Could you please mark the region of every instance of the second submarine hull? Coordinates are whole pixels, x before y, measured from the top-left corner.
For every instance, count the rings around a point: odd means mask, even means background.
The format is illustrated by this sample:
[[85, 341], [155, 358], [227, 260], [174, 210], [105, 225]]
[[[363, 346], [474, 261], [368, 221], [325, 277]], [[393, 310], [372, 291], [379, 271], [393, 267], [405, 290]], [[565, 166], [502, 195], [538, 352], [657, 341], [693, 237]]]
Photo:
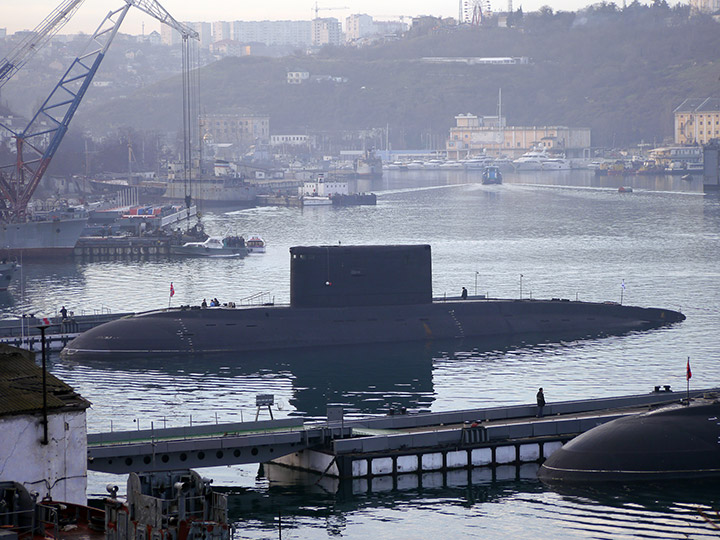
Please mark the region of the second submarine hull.
[[574, 302], [563, 300], [493, 300], [467, 299], [404, 305], [306, 308], [285, 306], [271, 306], [228, 308], [224, 307], [209, 308], [185, 307], [147, 312], [103, 324], [84, 333], [71, 342], [62, 352], [66, 357], [89, 358], [112, 355], [218, 353], [313, 347], [512, 335], [529, 333], [548, 334], [573, 332], [616, 333], [646, 329], [684, 320], [685, 316], [673, 310], [627, 306], [611, 303]]

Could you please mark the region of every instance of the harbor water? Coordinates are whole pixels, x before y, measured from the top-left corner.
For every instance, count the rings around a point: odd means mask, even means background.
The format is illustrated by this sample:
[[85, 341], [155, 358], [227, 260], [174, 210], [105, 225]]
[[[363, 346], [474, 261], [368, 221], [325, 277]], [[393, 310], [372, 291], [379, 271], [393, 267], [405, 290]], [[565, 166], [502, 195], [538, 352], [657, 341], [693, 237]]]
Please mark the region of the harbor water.
[[[324, 417], [327, 405], [342, 405], [348, 415], [383, 414], [403, 406], [409, 411], [438, 411], [534, 402], [537, 387], [544, 387], [547, 402], [647, 392], [658, 384], [684, 390], [686, 361], [691, 360], [693, 388], [718, 387], [720, 312], [720, 198], [703, 195], [700, 177], [597, 177], [588, 171], [505, 174], [503, 185], [482, 186], [479, 171], [387, 171], [381, 180], [359, 182], [358, 189], [377, 193], [377, 206], [292, 208], [280, 207], [201, 209], [208, 234], [259, 234], [267, 241], [267, 252], [240, 259], [170, 258], [76, 260], [24, 263], [7, 293], [0, 293], [1, 316], [55, 315], [63, 305], [76, 313], [140, 311], [184, 304], [199, 305], [203, 299], [237, 302], [263, 291], [275, 303], [289, 302], [290, 246], [332, 244], [431, 244], [434, 296], [458, 296], [463, 285], [470, 294], [504, 298], [564, 298], [680, 309], [688, 320], [673, 326], [621, 335], [518, 336], [512, 339], [441, 342], [296, 351], [214, 357], [75, 362], [52, 356], [49, 368], [94, 404], [88, 413], [89, 431], [94, 432], [254, 419], [256, 394], [275, 395], [274, 416]], [[615, 486], [553, 490], [535, 480], [535, 467], [487, 469], [424, 476], [419, 486], [378, 482], [363, 490], [329, 480], [293, 475], [274, 467], [242, 466], [201, 470], [218, 487], [230, 491], [230, 514], [241, 538], [486, 538], [717, 538], [720, 495], [715, 484]], [[89, 495], [102, 495], [108, 480], [123, 486], [125, 478], [90, 472]], [[622, 185], [634, 187], [632, 192], [618, 192]]]

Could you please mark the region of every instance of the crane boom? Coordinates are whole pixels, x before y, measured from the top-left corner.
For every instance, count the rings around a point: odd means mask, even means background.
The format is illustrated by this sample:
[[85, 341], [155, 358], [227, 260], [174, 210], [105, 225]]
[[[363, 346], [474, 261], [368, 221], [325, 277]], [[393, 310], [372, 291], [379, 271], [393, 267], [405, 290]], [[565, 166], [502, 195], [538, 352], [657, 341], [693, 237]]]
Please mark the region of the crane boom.
[[85, 0], [65, 0], [57, 7], [0, 62], [0, 88], [38, 51], [44, 47], [50, 40], [71, 18]]
[[166, 24], [179, 32], [182, 36], [194, 39], [199, 40], [199, 36], [198, 32], [174, 19], [160, 3], [155, 0], [124, 0], [129, 4], [133, 5], [156, 19], [162, 23]]
[[[199, 39], [198, 33], [177, 21], [155, 0], [126, 0], [122, 7], [108, 13], [98, 27], [80, 56], [76, 58], [23, 131], [18, 133], [6, 126], [0, 125], [12, 133], [16, 141], [16, 163], [0, 167], [0, 190], [4, 199], [0, 205], [0, 219], [9, 222], [21, 222], [27, 218], [27, 206], [65, 135], [75, 113], [129, 9], [134, 6], [180, 32], [185, 42], [190, 38]], [[70, 17], [84, 0], [65, 0], [60, 11], [56, 9], [38, 28], [44, 29], [22, 49], [23, 54], [17, 54], [12, 58], [27, 59], [35, 45], [46, 42]], [[0, 77], [17, 72], [16, 62], [5, 62]], [[9, 177], [3, 174], [3, 169], [14, 168], [14, 173]]]

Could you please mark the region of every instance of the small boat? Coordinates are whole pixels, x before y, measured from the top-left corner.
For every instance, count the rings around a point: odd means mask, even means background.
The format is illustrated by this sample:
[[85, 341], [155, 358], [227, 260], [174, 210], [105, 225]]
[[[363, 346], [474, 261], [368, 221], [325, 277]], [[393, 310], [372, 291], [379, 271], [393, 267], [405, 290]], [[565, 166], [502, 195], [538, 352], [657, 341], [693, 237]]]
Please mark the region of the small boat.
[[0, 264], [0, 291], [6, 291], [18, 267], [17, 262], [12, 262], [2, 261]]
[[248, 253], [265, 253], [266, 249], [266, 245], [263, 239], [258, 235], [251, 235], [245, 243]]
[[629, 186], [622, 186], [618, 188], [618, 192], [622, 193], [626, 193], [633, 192], [633, 188]]
[[486, 166], [482, 173], [482, 184], [502, 184], [502, 175], [498, 166]]
[[227, 237], [211, 236], [202, 242], [187, 242], [182, 245], [170, 246], [170, 252], [174, 255], [211, 257], [243, 257], [248, 254], [248, 250], [245, 246], [245, 242], [238, 237]]

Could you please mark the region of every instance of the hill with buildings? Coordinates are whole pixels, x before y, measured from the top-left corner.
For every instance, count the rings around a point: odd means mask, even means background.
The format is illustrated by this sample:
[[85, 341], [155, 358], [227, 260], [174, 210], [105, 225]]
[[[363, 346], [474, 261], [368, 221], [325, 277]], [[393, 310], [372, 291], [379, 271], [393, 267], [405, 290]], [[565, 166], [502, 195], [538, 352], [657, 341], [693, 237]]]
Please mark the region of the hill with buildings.
[[[562, 125], [591, 128], [593, 146], [613, 146], [647, 142], [653, 144], [672, 136], [673, 111], [685, 98], [717, 95], [720, 66], [716, 53], [720, 48], [720, 26], [709, 16], [689, 17], [687, 8], [670, 8], [661, 0], [648, 7], [634, 2], [624, 9], [602, 2], [577, 13], [553, 12], [549, 8], [533, 14], [513, 13], [508, 27], [472, 26], [439, 26], [423, 31], [412, 31], [399, 40], [362, 47], [327, 47], [312, 55], [299, 54], [280, 58], [229, 57], [203, 67], [199, 73], [201, 113], [249, 113], [270, 115], [270, 133], [319, 133], [339, 136], [352, 130], [374, 130], [378, 146], [384, 146], [383, 131], [387, 126], [393, 148], [442, 147], [457, 114], [496, 115], [499, 92], [502, 88], [502, 111], [509, 125]], [[78, 113], [77, 122], [97, 133], [129, 126], [137, 130], [177, 130], [181, 124], [181, 86], [178, 76], [148, 86], [107, 103], [88, 105]], [[498, 65], [477, 60], [502, 57], [516, 60]], [[300, 84], [289, 84], [288, 73], [304, 73]]]

